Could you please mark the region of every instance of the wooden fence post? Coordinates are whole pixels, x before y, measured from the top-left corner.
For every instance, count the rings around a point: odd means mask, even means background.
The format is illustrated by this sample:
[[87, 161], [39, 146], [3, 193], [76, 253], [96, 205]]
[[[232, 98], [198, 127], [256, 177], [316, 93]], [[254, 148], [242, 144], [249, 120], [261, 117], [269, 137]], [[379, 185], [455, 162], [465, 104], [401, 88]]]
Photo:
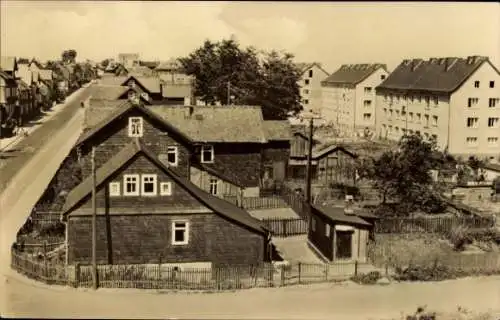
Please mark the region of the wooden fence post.
[[329, 264], [325, 264], [325, 281], [329, 281], [328, 280]]
[[301, 284], [301, 262], [298, 262], [298, 283]]
[[281, 278], [280, 285], [281, 287], [285, 286], [285, 274], [286, 270], [285, 265], [281, 265]]
[[156, 285], [157, 289], [160, 289], [161, 287], [161, 270], [162, 260], [161, 256], [160, 256], [158, 264], [157, 277], [157, 281]]
[[75, 282], [74, 286], [76, 287], [80, 287], [81, 270], [80, 263], [77, 262], [75, 266]]
[[285, 237], [287, 237], [287, 229], [286, 220], [283, 219], [282, 221], [283, 235]]
[[48, 278], [48, 270], [47, 253], [47, 241], [44, 241], [43, 244], [43, 252], [44, 266], [44, 270], [43, 274], [46, 279], [45, 279], [47, 282]]
[[357, 276], [358, 274], [358, 260], [355, 260], [354, 269], [354, 276]]

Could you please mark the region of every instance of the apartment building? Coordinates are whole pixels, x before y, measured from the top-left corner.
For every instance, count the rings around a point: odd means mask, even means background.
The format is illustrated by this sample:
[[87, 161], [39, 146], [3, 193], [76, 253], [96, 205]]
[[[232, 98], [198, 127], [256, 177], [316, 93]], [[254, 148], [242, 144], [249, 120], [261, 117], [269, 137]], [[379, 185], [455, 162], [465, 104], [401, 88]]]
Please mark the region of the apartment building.
[[317, 62], [311, 63], [298, 63], [297, 66], [301, 73], [301, 77], [299, 81], [300, 90], [302, 105], [305, 111], [312, 112], [320, 114], [321, 110], [321, 98], [322, 94], [321, 89], [321, 81], [322, 81], [329, 76], [329, 73], [322, 68], [321, 64]]
[[139, 64], [139, 54], [137, 53], [120, 53], [118, 56], [118, 61], [120, 64], [126, 68], [134, 67], [135, 66]]
[[349, 136], [362, 134], [375, 131], [375, 89], [380, 83], [386, 79], [388, 72], [386, 65], [378, 63], [373, 64], [344, 64], [340, 68], [327, 78], [321, 82], [322, 90], [322, 108], [321, 113], [326, 122], [335, 125], [343, 135]]
[[405, 132], [412, 133], [418, 132], [428, 139], [436, 139], [439, 148], [455, 155], [465, 158], [474, 155], [484, 159], [497, 159], [500, 155], [500, 75], [498, 70], [490, 61], [488, 57], [480, 56], [471, 56], [464, 58], [455, 57], [422, 59], [405, 59], [376, 89], [377, 100], [376, 127], [378, 136], [397, 141]]

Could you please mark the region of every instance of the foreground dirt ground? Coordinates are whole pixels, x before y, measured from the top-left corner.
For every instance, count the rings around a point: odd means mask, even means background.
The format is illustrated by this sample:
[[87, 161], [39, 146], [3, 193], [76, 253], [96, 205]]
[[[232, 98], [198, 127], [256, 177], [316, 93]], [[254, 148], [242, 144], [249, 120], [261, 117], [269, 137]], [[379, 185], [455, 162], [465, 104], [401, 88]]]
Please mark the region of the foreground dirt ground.
[[472, 278], [434, 283], [395, 283], [384, 286], [362, 286], [351, 283], [307, 285], [294, 287], [246, 290], [237, 292], [211, 293], [173, 293], [132, 290], [109, 290], [101, 289], [97, 291], [74, 289], [59, 287], [48, 287], [14, 275], [4, 277], [2, 281], [2, 316], [33, 317], [62, 317], [163, 318], [247, 319], [401, 319], [401, 315], [413, 313], [418, 306], [427, 305], [428, 310], [439, 312], [455, 312], [459, 306], [468, 310], [478, 312], [487, 312], [497, 315], [492, 319], [500, 319], [500, 277], [488, 277]]

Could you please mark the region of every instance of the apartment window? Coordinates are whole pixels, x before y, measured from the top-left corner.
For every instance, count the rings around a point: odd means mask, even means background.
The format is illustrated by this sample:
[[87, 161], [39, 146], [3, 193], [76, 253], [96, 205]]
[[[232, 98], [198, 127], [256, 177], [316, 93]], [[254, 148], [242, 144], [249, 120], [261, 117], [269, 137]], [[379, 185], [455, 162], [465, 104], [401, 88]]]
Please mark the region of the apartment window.
[[470, 128], [477, 128], [478, 120], [478, 118], [476, 117], [471, 117], [467, 118], [467, 127]]
[[419, 113], [417, 113], [417, 122], [420, 122], [421, 120], [421, 114]]
[[418, 102], [421, 103], [422, 101], [422, 96], [418, 96]]
[[393, 114], [393, 110], [391, 110], [393, 109], [389, 110], [390, 118], [392, 118]]
[[475, 80], [474, 85], [475, 88], [479, 88], [480, 86], [480, 81], [476, 81]]
[[399, 119], [400, 115], [400, 111], [398, 110], [396, 110], [396, 119]]
[[112, 182], [110, 183], [109, 184], [109, 195], [112, 196], [120, 196], [120, 183], [118, 182]]
[[172, 166], [177, 166], [178, 164], [178, 148], [175, 146], [171, 146], [167, 147], [167, 163]]
[[437, 126], [438, 124], [438, 116], [434, 116], [432, 117], [433, 121], [432, 119], [432, 124], [433, 126]]
[[309, 85], [309, 79], [305, 79], [304, 81], [305, 85]]
[[371, 113], [365, 113], [363, 114], [363, 118], [366, 122], [367, 121], [371, 119]]
[[124, 191], [124, 195], [127, 196], [138, 196], [139, 194], [139, 175], [135, 174], [131, 175], [124, 175], [124, 186], [125, 184]]
[[384, 115], [388, 116], [387, 115], [387, 108], [384, 108], [383, 111], [384, 111]]
[[408, 96], [406, 95], [404, 95], [403, 98], [404, 101], [407, 101], [408, 100]]
[[488, 119], [488, 127], [496, 127], [498, 126], [499, 118], [497, 117], [491, 117], [489, 118]]
[[478, 104], [479, 98], [468, 98], [468, 107], [472, 107]]
[[381, 75], [380, 79], [383, 80], [387, 77], [385, 75]]
[[370, 87], [365, 87], [364, 90], [365, 94], [370, 94], [372, 92], [372, 88]]
[[488, 144], [493, 145], [497, 145], [498, 143], [498, 137], [488, 137], [487, 140]]
[[162, 182], [160, 185], [160, 195], [163, 196], [171, 196], [172, 194], [172, 186], [171, 182]]
[[309, 94], [309, 90], [308, 89], [304, 89], [303, 92], [303, 94]]
[[330, 236], [330, 225], [327, 223], [325, 226], [325, 236], [328, 237]]
[[133, 79], [128, 82], [128, 86], [131, 88], [135, 88], [136, 83], [135, 82]]
[[413, 102], [414, 102], [414, 97], [412, 94], [410, 97], [410, 101]]
[[409, 117], [412, 122], [413, 120], [414, 116], [413, 112], [409, 112]]
[[489, 106], [490, 108], [497, 107], [495, 106], [499, 103], [500, 99], [498, 98], [489, 98]]
[[309, 104], [309, 100], [307, 99], [305, 99], [304, 102], [304, 104], [307, 104], [305, 105]]
[[372, 101], [370, 100], [366, 100], [363, 102], [365, 108], [366, 107], [370, 107], [372, 103]]
[[489, 83], [489, 87], [492, 88], [494, 88], [495, 84], [495, 82], [494, 81], [490, 81]]
[[175, 245], [184, 245], [188, 244], [189, 240], [189, 223], [186, 221], [175, 221], [173, 222], [172, 223], [172, 244]]
[[434, 98], [433, 96], [433, 101], [435, 106], [437, 106], [439, 102], [439, 99], [436, 95]]
[[157, 192], [157, 176], [154, 174], [145, 174], [141, 176], [142, 182], [142, 195], [145, 196], [156, 196]]
[[206, 146], [202, 146], [201, 153], [201, 162], [204, 163], [213, 163], [214, 161], [214, 147], [211, 145], [204, 145]]
[[398, 135], [399, 131], [399, 127], [396, 126], [395, 129], [395, 131]]
[[130, 117], [129, 120], [128, 129], [128, 133], [129, 137], [142, 137], [143, 135], [143, 118], [141, 117]]
[[309, 70], [309, 78], [312, 78], [313, 76], [313, 70]]
[[429, 125], [429, 115], [425, 114], [427, 115], [424, 115], [425, 121], [425, 127], [428, 127]]
[[467, 136], [466, 141], [468, 145], [473, 145], [477, 144], [478, 139], [476, 138], [478, 137], [468, 137]]
[[209, 188], [210, 194], [215, 195], [219, 194], [218, 193], [218, 179], [213, 179], [212, 177], [209, 182]]

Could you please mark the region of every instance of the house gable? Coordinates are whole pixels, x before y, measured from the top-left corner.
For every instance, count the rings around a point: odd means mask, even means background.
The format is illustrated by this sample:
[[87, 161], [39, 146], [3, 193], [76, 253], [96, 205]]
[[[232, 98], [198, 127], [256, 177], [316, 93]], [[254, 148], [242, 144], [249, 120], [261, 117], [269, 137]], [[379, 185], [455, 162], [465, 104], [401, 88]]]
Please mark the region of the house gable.
[[127, 77], [125, 81], [120, 85], [125, 86], [129, 86], [131, 85], [131, 81], [143, 92], [145, 92], [149, 94], [147, 95], [161, 94], [161, 91], [160, 82], [159, 78], [153, 77], [139, 77], [134, 75], [130, 75], [132, 76]]

